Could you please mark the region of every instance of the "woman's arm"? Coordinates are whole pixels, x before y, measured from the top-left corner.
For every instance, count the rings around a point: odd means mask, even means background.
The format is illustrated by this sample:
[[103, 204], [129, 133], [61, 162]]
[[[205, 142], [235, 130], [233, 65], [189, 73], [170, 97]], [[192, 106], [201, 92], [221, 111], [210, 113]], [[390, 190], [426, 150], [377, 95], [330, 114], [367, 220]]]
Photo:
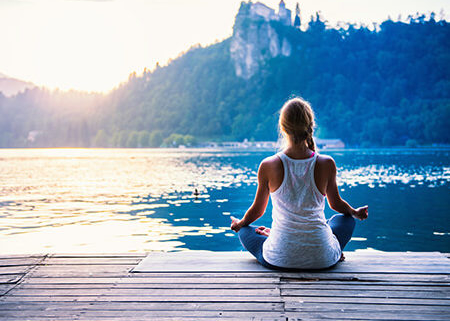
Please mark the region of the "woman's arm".
[[337, 212], [345, 214], [350, 215], [361, 220], [367, 219], [368, 215], [368, 206], [365, 206], [355, 209], [352, 207], [344, 200], [340, 197], [336, 180], [336, 174], [337, 172], [336, 165], [333, 159], [331, 158], [327, 158], [328, 180], [326, 191], [326, 194], [330, 207]]
[[258, 185], [254, 201], [241, 220], [231, 217], [232, 220], [231, 229], [238, 233], [241, 227], [246, 226], [252, 223], [263, 215], [266, 209], [268, 203], [269, 197], [270, 192], [268, 182], [268, 166], [271, 165], [267, 162], [263, 161], [260, 165], [258, 171]]

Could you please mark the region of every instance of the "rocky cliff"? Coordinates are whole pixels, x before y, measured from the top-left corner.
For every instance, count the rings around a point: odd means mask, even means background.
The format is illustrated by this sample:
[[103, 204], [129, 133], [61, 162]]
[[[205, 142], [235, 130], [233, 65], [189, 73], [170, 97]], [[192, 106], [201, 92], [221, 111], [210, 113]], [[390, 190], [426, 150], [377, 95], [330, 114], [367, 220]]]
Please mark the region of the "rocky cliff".
[[280, 55], [285, 56], [290, 56], [292, 52], [292, 45], [286, 36], [278, 31], [283, 28], [292, 28], [286, 22], [286, 15], [281, 17], [272, 9], [260, 3], [245, 3], [243, 2], [236, 17], [230, 47], [230, 52], [237, 76], [246, 79], [251, 78], [258, 70], [264, 60], [276, 57]]

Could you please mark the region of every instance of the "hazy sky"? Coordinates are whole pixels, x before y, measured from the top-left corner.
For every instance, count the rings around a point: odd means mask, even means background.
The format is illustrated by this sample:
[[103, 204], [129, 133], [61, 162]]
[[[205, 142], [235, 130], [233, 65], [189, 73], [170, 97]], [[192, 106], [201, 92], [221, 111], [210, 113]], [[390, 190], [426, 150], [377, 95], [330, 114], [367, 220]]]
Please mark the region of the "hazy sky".
[[[50, 87], [69, 88], [100, 91], [107, 91], [126, 79], [132, 71], [142, 72], [145, 67], [152, 69], [157, 61], [163, 65], [171, 58], [195, 44], [206, 45], [231, 36], [234, 19], [240, 4], [241, 0], [0, 0], [0, 73]], [[449, 20], [450, 0], [299, 0], [303, 21], [308, 21], [311, 14], [319, 10], [330, 23], [341, 21], [369, 23], [373, 21], [381, 22], [389, 16], [395, 18], [400, 14], [406, 16], [413, 13], [445, 10], [447, 20]], [[262, 2], [273, 8], [277, 8], [280, 0], [266, 0]], [[287, 7], [294, 11], [296, 1], [285, 0]]]

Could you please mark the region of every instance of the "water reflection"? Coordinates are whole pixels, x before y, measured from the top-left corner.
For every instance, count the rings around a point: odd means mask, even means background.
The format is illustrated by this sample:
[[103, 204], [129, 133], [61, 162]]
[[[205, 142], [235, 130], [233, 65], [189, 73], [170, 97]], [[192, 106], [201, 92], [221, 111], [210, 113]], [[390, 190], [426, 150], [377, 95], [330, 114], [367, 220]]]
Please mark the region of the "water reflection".
[[[0, 251], [8, 253], [75, 252], [127, 252], [168, 251], [192, 249], [213, 250], [239, 250], [241, 247], [234, 233], [229, 230], [230, 215], [241, 217], [254, 198], [257, 167], [260, 161], [272, 153], [266, 152], [235, 152], [202, 150], [46, 149], [19, 150], [0, 150], [0, 177], [3, 183], [0, 189]], [[331, 153], [340, 167], [338, 181], [342, 195], [355, 205], [369, 204], [371, 208], [370, 220], [358, 225], [349, 249], [372, 248], [383, 250], [434, 250], [449, 251], [448, 189], [450, 178], [449, 151], [371, 151], [357, 150]], [[259, 221], [260, 225], [270, 225], [270, 203], [268, 211]], [[327, 207], [326, 215], [331, 217], [332, 211]]]

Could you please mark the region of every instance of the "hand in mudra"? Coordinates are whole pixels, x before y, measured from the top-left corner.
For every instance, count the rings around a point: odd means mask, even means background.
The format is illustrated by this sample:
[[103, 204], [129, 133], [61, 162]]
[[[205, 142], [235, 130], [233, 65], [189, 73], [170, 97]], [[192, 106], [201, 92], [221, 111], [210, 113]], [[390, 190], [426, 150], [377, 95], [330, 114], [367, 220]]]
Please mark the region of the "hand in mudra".
[[261, 226], [255, 229], [256, 233], [264, 236], [269, 236], [270, 232], [270, 228], [264, 227], [265, 226]]
[[232, 222], [231, 223], [231, 227], [230, 225], [231, 230], [236, 231], [234, 232], [238, 233], [242, 226], [242, 221], [232, 216], [230, 218]]
[[367, 206], [360, 207], [355, 210], [355, 212], [354, 217], [360, 219], [358, 220], [363, 220], [368, 218], [368, 206], [366, 205]]

